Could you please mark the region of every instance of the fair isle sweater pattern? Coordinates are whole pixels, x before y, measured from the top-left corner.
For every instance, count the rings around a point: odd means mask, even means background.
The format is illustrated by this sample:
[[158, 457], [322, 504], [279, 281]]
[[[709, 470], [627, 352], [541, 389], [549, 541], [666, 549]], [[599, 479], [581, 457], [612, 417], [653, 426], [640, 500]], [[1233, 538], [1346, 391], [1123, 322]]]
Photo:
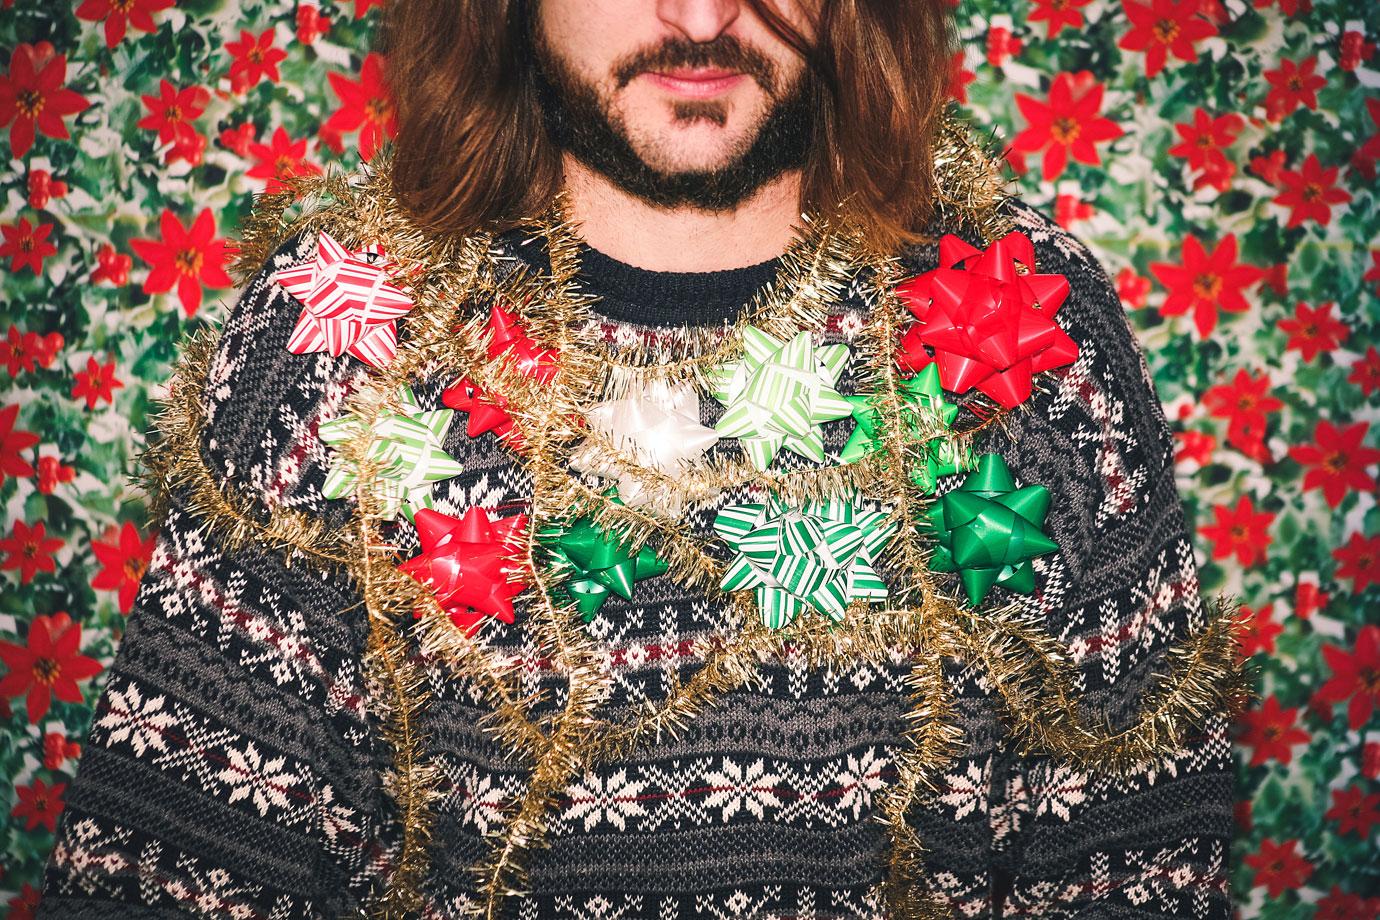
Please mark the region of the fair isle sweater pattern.
[[[361, 662], [367, 629], [357, 588], [345, 575], [264, 546], [226, 549], [175, 493], [127, 629], [102, 693], [50, 858], [39, 917], [71, 919], [187, 916], [262, 918], [361, 916], [398, 858], [401, 820], [387, 791], [393, 767]], [[837, 662], [818, 669], [790, 657], [761, 665], [758, 683], [728, 693], [683, 731], [591, 769], [559, 795], [548, 820], [547, 845], [531, 854], [526, 895], [505, 900], [506, 917], [592, 920], [875, 917], [887, 838], [875, 800], [894, 779], [906, 708], [906, 650], [887, 666]], [[1076, 664], [1084, 712], [1129, 722], [1172, 646], [1203, 627], [1206, 615], [1174, 476], [1172, 438], [1111, 281], [1085, 245], [1017, 198], [1002, 205], [1035, 245], [1041, 271], [1065, 274], [1073, 289], [1057, 320], [1081, 348], [1076, 363], [1047, 377], [1034, 398], [976, 446], [1004, 456], [1019, 484], [1042, 483], [1055, 495], [1046, 528], [1061, 550], [1037, 561], [1033, 596], [1010, 595], [1064, 644]], [[958, 917], [1228, 918], [1226, 862], [1232, 827], [1232, 768], [1225, 713], [1214, 714], [1176, 748], [1122, 776], [1085, 771], [1017, 744], [980, 669], [944, 663], [963, 729], [962, 752], [910, 815], [924, 845], [925, 887]], [[314, 236], [291, 237], [244, 288], [225, 324], [206, 384], [208, 429], [202, 453], [212, 473], [271, 508], [292, 508], [339, 528], [349, 519], [348, 502], [321, 496], [329, 455], [316, 433], [363, 378], [358, 361], [285, 350], [300, 307], [269, 276], [314, 255]], [[477, 906], [473, 866], [485, 859], [526, 774], [485, 729], [483, 695], [464, 675], [415, 651], [432, 697], [423, 717], [427, 754], [441, 772], [422, 917], [460, 917]], [[716, 629], [716, 605], [662, 577], [639, 584], [634, 601], [612, 598], [589, 625], [613, 681], [606, 709], [617, 714], [660, 699], [696, 668], [694, 640]], [[504, 515], [524, 509], [525, 475], [490, 434], [472, 440], [455, 421], [445, 445], [466, 471], [433, 489], [436, 509], [455, 516], [473, 504]], [[561, 705], [562, 682], [524, 636], [519, 622], [494, 638], [523, 662], [524, 686], [549, 709]], [[823, 342], [850, 342], [863, 322], [857, 292], [849, 292], [825, 328]], [[419, 380], [413, 388], [423, 408], [438, 407], [447, 380]], [[917, 273], [937, 265], [937, 246], [908, 251], [904, 263]], [[396, 535], [403, 559], [418, 550], [414, 531], [402, 520]], [[627, 322], [606, 322], [611, 343], [647, 331]], [[826, 449], [837, 455], [849, 426], [826, 424]], [[975, 231], [956, 222], [939, 229], [982, 245]], [[697, 531], [708, 532], [714, 509], [691, 512]], [[712, 425], [722, 407], [704, 398], [702, 423]]]

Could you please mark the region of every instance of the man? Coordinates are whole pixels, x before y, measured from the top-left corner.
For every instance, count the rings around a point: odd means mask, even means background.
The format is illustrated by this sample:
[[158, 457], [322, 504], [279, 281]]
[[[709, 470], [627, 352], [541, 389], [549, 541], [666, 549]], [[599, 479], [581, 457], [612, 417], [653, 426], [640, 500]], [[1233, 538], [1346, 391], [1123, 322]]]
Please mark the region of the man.
[[396, 150], [280, 230], [281, 200], [264, 203], [245, 230], [249, 281], [213, 349], [190, 343], [150, 465], [167, 494], [161, 536], [69, 793], [38, 916], [806, 917], [1226, 917], [1232, 794], [1227, 718], [1236, 690], [1230, 619], [1203, 606], [1172, 471], [1172, 439], [1113, 289], [1087, 248], [1022, 202], [994, 193], [990, 162], [941, 117], [952, 30], [941, 3], [544, 0], [538, 4], [393, 0], [385, 35], [399, 122]]

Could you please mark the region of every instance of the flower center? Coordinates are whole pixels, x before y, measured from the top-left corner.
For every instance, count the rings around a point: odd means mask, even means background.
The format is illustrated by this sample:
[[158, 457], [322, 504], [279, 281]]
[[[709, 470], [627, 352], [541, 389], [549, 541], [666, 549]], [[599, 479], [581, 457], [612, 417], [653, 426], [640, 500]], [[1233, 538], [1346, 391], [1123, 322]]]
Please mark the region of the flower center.
[[1071, 118], [1065, 117], [1053, 120], [1050, 127], [1051, 135], [1056, 143], [1066, 145], [1072, 144], [1077, 138], [1081, 129], [1077, 121]]
[[387, 99], [380, 98], [371, 100], [365, 105], [366, 115], [371, 121], [381, 125], [387, 120], [391, 113], [391, 106]]
[[1164, 44], [1172, 44], [1176, 39], [1179, 34], [1181, 27], [1178, 22], [1172, 19], [1160, 19], [1155, 24], [1152, 30], [1156, 40]]
[[38, 683], [50, 686], [54, 684], [60, 673], [60, 667], [56, 660], [49, 658], [39, 658], [34, 661], [32, 668], [33, 677]]
[[32, 118], [36, 118], [42, 110], [45, 98], [37, 90], [23, 90], [17, 94], [17, 107], [22, 115]]
[[188, 277], [197, 277], [201, 272], [203, 261], [202, 253], [194, 248], [177, 252], [174, 260], [179, 272]]
[[1202, 300], [1217, 301], [1223, 286], [1223, 280], [1220, 275], [1212, 274], [1202, 274], [1195, 277], [1193, 288], [1196, 295]]

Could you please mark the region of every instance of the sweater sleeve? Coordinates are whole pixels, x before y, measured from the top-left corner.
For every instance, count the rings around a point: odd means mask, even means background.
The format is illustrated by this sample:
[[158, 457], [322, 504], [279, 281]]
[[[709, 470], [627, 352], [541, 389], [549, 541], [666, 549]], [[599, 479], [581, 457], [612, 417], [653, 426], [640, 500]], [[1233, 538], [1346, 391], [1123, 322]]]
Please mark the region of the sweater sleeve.
[[[1035, 245], [1039, 271], [1065, 274], [1072, 290], [1058, 320], [1080, 345], [1080, 355], [982, 448], [1003, 453], [1020, 485], [1043, 483], [1053, 495], [1045, 529], [1061, 550], [1037, 561], [1036, 593], [1020, 600], [1028, 614], [1062, 644], [1075, 668], [1073, 690], [1085, 725], [1122, 730], [1140, 717], [1148, 693], [1172, 664], [1169, 649], [1201, 633], [1209, 620], [1173, 468], [1173, 440], [1145, 363], [1107, 273], [1085, 245], [1024, 203], [1015, 202], [1012, 216]], [[1185, 735], [1180, 746], [1123, 774], [1025, 750], [1010, 735], [992, 754], [989, 796], [992, 917], [1182, 917], [1223, 920], [1231, 915], [1226, 865], [1233, 825], [1233, 770], [1225, 705]]]
[[286, 512], [338, 527], [347, 509], [321, 496], [325, 459], [314, 432], [355, 384], [360, 364], [322, 354], [293, 355], [285, 347], [301, 306], [270, 278], [273, 271], [311, 258], [312, 240], [299, 233], [282, 245], [241, 290], [209, 358], [189, 374], [205, 426], [174, 432], [171, 437], [202, 434], [182, 455], [196, 460], [172, 478], [154, 552], [98, 702], [46, 869], [38, 917], [59, 920], [185, 916], [256, 918], [338, 916], [356, 911], [390, 854], [382, 835], [377, 762], [384, 747], [366, 706], [361, 661], [368, 626], [357, 591], [344, 568], [295, 555], [259, 537], [229, 539], [217, 504], [195, 488], [197, 478], [259, 525]]

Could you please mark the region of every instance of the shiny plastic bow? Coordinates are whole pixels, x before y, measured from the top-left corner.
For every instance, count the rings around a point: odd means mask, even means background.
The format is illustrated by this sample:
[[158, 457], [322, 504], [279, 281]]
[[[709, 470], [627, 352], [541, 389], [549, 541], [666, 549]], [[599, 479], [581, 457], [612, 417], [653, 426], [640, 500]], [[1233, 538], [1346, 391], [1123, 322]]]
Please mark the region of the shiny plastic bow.
[[749, 325], [743, 335], [745, 353], [743, 359], [722, 365], [711, 372], [715, 398], [728, 407], [716, 427], [721, 437], [739, 437], [747, 456], [760, 471], [766, 469], [782, 446], [818, 463], [824, 460], [823, 439], [818, 427], [823, 422], [848, 416], [852, 407], [834, 388], [849, 358], [849, 347], [842, 344], [815, 346], [812, 332], [803, 329], [787, 343]]
[[[1058, 274], [1034, 274], [1034, 246], [1025, 234], [1012, 231], [983, 251], [948, 233], [940, 240], [940, 267], [903, 282], [896, 291], [918, 320], [903, 334], [897, 361], [905, 369], [918, 370], [934, 361], [939, 367], [944, 388], [960, 394], [976, 388], [1006, 408], [1012, 408], [1031, 396], [1033, 374], [1071, 363], [1078, 355], [1078, 346], [1053, 320], [1070, 290], [1067, 278]], [[1020, 274], [1015, 266], [1018, 262], [1032, 273]]]
[[371, 430], [366, 428], [362, 419], [356, 414], [347, 414], [320, 425], [319, 437], [336, 452], [322, 490], [326, 498], [340, 498], [352, 493], [358, 480], [358, 465], [344, 456], [340, 446], [355, 438], [368, 435], [370, 439], [364, 459], [379, 464], [373, 483], [380, 516], [385, 519], [395, 519], [400, 508], [411, 521], [417, 508], [432, 508], [431, 489], [433, 484], [463, 472], [463, 466], [452, 458], [444, 446], [445, 432], [454, 413], [448, 409], [421, 411], [410, 387], [402, 386], [396, 393], [401, 412], [384, 411], [379, 413]]
[[524, 513], [493, 520], [478, 506], [467, 509], [460, 519], [429, 509], [417, 510], [414, 521], [423, 552], [401, 564], [399, 568], [428, 586], [453, 622], [471, 636], [476, 632], [485, 616], [491, 616], [511, 625], [515, 621], [513, 598], [520, 594], [526, 581], [523, 566], [512, 559], [520, 552], [528, 517]]
[[871, 565], [895, 532], [896, 523], [886, 524], [887, 511], [863, 511], [843, 499], [809, 502], [795, 509], [773, 494], [767, 502], [730, 506], [720, 511], [713, 526], [718, 534], [737, 552], [720, 582], [724, 591], [754, 589], [762, 621], [771, 628], [781, 628], [811, 606], [835, 621], [841, 621], [848, 603], [854, 599], [885, 600], [888, 590]]
[[[664, 573], [668, 568], [649, 545], [633, 554], [627, 544], [608, 533], [587, 517], [580, 517], [567, 524], [550, 524], [542, 528], [538, 537], [551, 555], [556, 570], [565, 580], [565, 590], [575, 603], [585, 622], [590, 622], [602, 607], [611, 592], [631, 601], [635, 582]], [[613, 495], [615, 490], [610, 489], [605, 495]], [[614, 502], [622, 503], [615, 495]]]
[[296, 354], [325, 351], [336, 357], [347, 352], [365, 363], [378, 368], [390, 363], [396, 352], [397, 338], [396, 319], [413, 309], [413, 300], [390, 281], [382, 248], [375, 243], [355, 252], [348, 250], [322, 230], [317, 236], [317, 252], [313, 262], [276, 271], [272, 278], [304, 305], [286, 348]]
[[[902, 423], [906, 426], [906, 439], [921, 444], [923, 459], [911, 468], [911, 478], [926, 494], [934, 491], [938, 477], [973, 468], [973, 462], [969, 453], [951, 442], [944, 430], [950, 428], [958, 413], [958, 407], [944, 399], [937, 365], [931, 363], [914, 376], [902, 380], [898, 389], [901, 406]], [[882, 449], [880, 412], [871, 404], [869, 395], [851, 395], [844, 398], [850, 403], [856, 425], [840, 453], [840, 460], [846, 464]]]
[[[699, 423], [699, 397], [689, 385], [652, 381], [623, 398], [599, 403], [589, 409], [586, 415], [589, 426], [607, 436], [618, 450], [625, 452], [640, 465], [674, 476], [700, 458], [718, 439], [716, 431]], [[625, 472], [614, 460], [592, 443], [586, 442], [572, 452], [569, 463], [572, 469], [617, 480], [618, 494], [629, 507], [644, 507], [670, 518], [678, 517], [683, 509], [683, 501], [649, 488], [638, 478]]]
[[[487, 350], [489, 361], [495, 361], [506, 355], [524, 375], [543, 383], [549, 382], [557, 370], [557, 351], [541, 348], [522, 328], [513, 312], [495, 303], [491, 309], [489, 324], [491, 339]], [[522, 439], [507, 410], [508, 402], [504, 394], [489, 394], [466, 377], [459, 380], [442, 392], [442, 402], [450, 408], [467, 413], [466, 435], [476, 437], [490, 431], [511, 448], [519, 451], [522, 447]]]
[[986, 454], [979, 457], [977, 470], [966, 477], [962, 485], [932, 503], [922, 524], [938, 541], [930, 565], [937, 572], [957, 572], [971, 604], [980, 605], [994, 584], [1022, 594], [1034, 591], [1033, 558], [1055, 551], [1060, 547], [1042, 531], [1051, 498], [1048, 489], [1038, 484], [1017, 489], [1004, 459], [998, 454]]

